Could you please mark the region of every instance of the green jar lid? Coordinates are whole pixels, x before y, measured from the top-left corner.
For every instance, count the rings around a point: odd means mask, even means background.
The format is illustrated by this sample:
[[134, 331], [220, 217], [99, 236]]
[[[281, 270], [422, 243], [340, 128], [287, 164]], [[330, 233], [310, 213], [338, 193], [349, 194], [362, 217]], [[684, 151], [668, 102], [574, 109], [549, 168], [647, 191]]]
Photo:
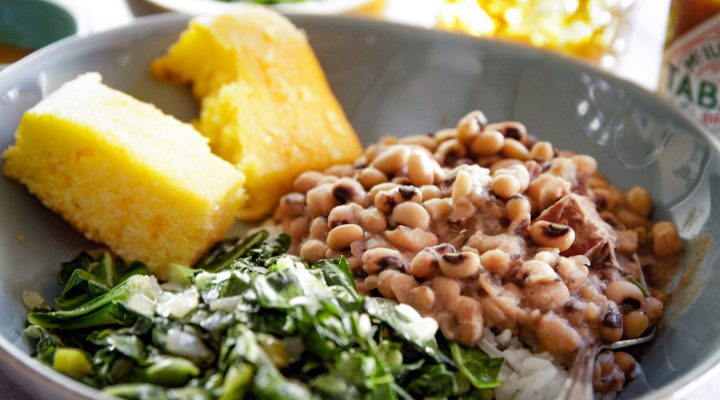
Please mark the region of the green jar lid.
[[45, 0], [0, 0], [0, 42], [27, 49], [37, 49], [63, 38], [76, 34], [78, 30], [78, 23], [71, 13], [61, 6]]

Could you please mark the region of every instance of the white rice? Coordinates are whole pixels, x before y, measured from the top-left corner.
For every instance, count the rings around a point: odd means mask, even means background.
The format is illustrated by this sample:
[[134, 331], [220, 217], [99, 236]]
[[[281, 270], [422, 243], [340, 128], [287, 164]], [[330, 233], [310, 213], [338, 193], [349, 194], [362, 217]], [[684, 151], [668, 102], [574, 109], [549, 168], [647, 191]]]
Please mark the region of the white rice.
[[479, 346], [482, 350], [492, 357], [500, 357], [505, 360], [499, 374], [498, 378], [503, 384], [495, 390], [495, 398], [499, 400], [531, 400], [555, 399], [561, 388], [567, 376], [567, 370], [553, 359], [548, 352], [534, 354], [506, 329], [498, 335], [493, 334], [490, 329], [485, 329], [484, 334]]

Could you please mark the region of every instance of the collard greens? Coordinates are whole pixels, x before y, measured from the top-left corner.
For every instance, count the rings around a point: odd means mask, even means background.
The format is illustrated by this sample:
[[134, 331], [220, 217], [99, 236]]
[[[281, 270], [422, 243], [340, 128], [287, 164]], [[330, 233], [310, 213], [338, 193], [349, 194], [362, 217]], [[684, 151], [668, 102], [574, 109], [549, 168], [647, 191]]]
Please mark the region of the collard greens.
[[58, 281], [65, 286], [53, 310], [37, 310], [29, 314], [26, 334], [35, 341], [35, 357], [64, 373], [115, 396], [130, 399], [296, 399], [313, 398], [344, 399], [492, 398], [491, 390], [500, 384], [496, 379], [502, 360], [490, 358], [479, 350], [445, 342], [436, 334], [437, 323], [387, 299], [365, 298], [357, 292], [346, 260], [324, 260], [310, 267], [297, 257], [286, 254], [290, 241], [286, 234], [270, 238], [264, 230], [241, 241], [227, 240], [219, 243], [200, 260], [194, 270], [180, 265], [171, 266], [172, 282], [160, 285], [141, 263], [126, 264], [106, 253], [95, 257], [83, 252], [62, 266]]

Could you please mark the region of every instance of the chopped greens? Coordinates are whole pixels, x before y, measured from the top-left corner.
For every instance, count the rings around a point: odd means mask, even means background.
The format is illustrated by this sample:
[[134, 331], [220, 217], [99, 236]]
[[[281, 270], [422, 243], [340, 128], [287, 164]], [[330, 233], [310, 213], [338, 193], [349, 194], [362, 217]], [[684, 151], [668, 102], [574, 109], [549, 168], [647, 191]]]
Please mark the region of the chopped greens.
[[324, 260], [309, 268], [300, 258], [286, 254], [291, 241], [284, 233], [272, 238], [263, 230], [241, 241], [227, 240], [218, 243], [192, 269], [180, 265], [170, 266], [171, 286], [159, 285], [141, 263], [125, 264], [105, 252], [96, 257], [84, 252], [62, 266], [58, 279], [64, 287], [54, 310], [37, 309], [29, 314], [26, 333], [35, 343], [34, 357], [58, 370], [114, 396], [130, 399], [322, 399], [491, 398], [502, 359], [491, 358], [478, 349], [468, 348], [436, 338], [438, 324], [408, 306], [378, 298], [364, 298], [356, 289], [346, 259]]
[[646, 297], [650, 296], [650, 293], [647, 287], [637, 280], [634, 276], [630, 275], [628, 275], [625, 279], [640, 289], [640, 290], [645, 298]]

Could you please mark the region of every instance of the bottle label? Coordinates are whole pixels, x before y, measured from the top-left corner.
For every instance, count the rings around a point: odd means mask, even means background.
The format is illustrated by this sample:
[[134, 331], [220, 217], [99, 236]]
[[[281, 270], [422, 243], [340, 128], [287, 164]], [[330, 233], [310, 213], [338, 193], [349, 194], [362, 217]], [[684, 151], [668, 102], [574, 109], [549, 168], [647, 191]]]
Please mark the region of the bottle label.
[[666, 51], [663, 64], [665, 68], [660, 89], [664, 96], [716, 133], [720, 134], [720, 13], [707, 20], [686, 33], [672, 44]]

